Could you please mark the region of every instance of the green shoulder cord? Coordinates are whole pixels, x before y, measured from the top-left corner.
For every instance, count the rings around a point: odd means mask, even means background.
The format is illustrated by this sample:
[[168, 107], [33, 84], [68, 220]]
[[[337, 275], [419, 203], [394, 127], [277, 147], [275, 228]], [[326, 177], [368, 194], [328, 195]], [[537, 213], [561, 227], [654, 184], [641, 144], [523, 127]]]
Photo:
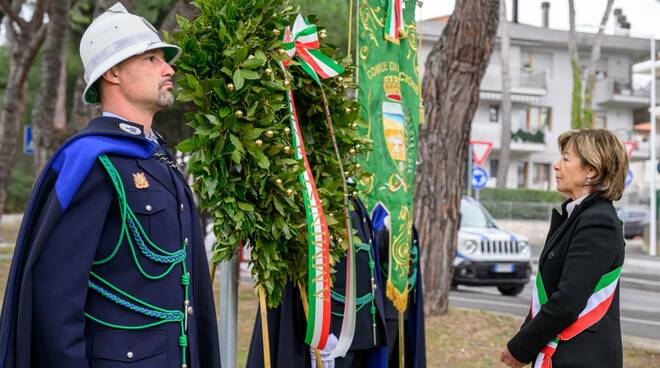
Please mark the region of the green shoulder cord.
[[[189, 305], [189, 292], [190, 276], [187, 270], [185, 261], [188, 242], [187, 237], [181, 249], [174, 252], [167, 251], [154, 244], [144, 230], [139, 221], [127, 203], [125, 189], [119, 173], [106, 155], [100, 155], [99, 160], [107, 172], [118, 195], [121, 220], [121, 229], [118, 241], [110, 255], [103, 259], [93, 262], [94, 266], [105, 264], [114, 258], [126, 238], [133, 259], [140, 273], [149, 280], [159, 280], [170, 274], [172, 270], [177, 264], [181, 265], [182, 272], [181, 283], [184, 289], [185, 298], [183, 311], [175, 310], [169, 310], [154, 306], [120, 289], [91, 270], [89, 275], [100, 283], [90, 280], [88, 284], [89, 288], [115, 303], [132, 311], [159, 320], [149, 324], [133, 326], [118, 325], [103, 321], [85, 312], [86, 317], [102, 325], [112, 328], [128, 330], [136, 330], [145, 329], [167, 323], [179, 323], [181, 333], [179, 339], [182, 355], [181, 368], [187, 368], [186, 358], [188, 315], [192, 313], [192, 309]], [[142, 255], [155, 262], [170, 265], [164, 272], [158, 275], [152, 275], [146, 272], [140, 263], [136, 253], [136, 244]]]
[[[372, 332], [374, 345], [376, 345], [376, 314], [375, 297], [374, 297], [376, 286], [374, 270], [375, 272], [375, 264], [372, 257], [369, 244], [359, 243], [355, 243], [356, 253], [360, 251], [365, 251], [369, 256], [369, 263], [371, 283], [371, 292], [356, 299], [356, 312], [360, 311], [364, 306], [370, 303], [370, 313], [372, 321]], [[345, 296], [333, 290], [331, 290], [332, 299], [340, 303], [345, 303]], [[333, 315], [343, 317], [343, 313], [332, 312]]]

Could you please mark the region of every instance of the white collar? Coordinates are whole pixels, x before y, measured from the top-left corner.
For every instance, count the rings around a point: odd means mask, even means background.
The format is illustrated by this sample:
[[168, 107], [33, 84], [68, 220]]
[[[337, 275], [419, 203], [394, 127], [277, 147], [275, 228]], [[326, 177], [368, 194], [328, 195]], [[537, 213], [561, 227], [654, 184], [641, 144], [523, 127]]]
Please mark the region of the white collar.
[[570, 202], [566, 205], [566, 208], [567, 216], [571, 217], [570, 216], [576, 206], [578, 206], [589, 194], [589, 193], [585, 195]]

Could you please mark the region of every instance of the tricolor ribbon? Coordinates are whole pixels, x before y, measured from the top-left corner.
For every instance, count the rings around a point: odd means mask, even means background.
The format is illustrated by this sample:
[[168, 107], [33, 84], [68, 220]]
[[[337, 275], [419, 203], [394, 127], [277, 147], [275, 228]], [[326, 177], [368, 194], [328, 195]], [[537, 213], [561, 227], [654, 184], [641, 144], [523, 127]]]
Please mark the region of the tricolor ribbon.
[[405, 33], [405, 29], [403, 13], [403, 0], [388, 0], [388, 6], [384, 29], [384, 38], [389, 41], [394, 43], [399, 44], [399, 40]]
[[[601, 277], [589, 299], [586, 306], [579, 315], [577, 320], [564, 330], [555, 338], [550, 341], [539, 353], [533, 364], [533, 368], [552, 368], [552, 358], [557, 348], [559, 341], [565, 341], [569, 340], [596, 323], [604, 316], [610, 307], [617, 287], [622, 267], [622, 265]], [[548, 298], [539, 272], [533, 285], [532, 300], [530, 312], [532, 319], [540, 312], [541, 308], [548, 300]]]
[[[308, 315], [305, 342], [315, 349], [323, 349], [327, 342], [331, 318], [330, 299], [331, 282], [329, 260], [329, 242], [327, 225], [304, 149], [287, 68], [291, 60], [285, 60], [279, 64], [283, 70], [288, 87], [287, 92], [296, 157], [304, 162], [305, 170], [300, 176], [300, 181], [303, 188], [307, 219], [309, 249], [308, 254], [308, 285], [307, 289]], [[298, 14], [292, 28], [286, 26], [283, 37], [283, 47], [290, 58], [296, 57], [304, 71], [312, 77], [320, 87], [329, 131], [335, 149], [342, 177], [344, 172], [334, 136], [328, 105], [320, 80], [336, 76], [345, 70], [336, 62], [321, 52], [316, 26], [307, 22], [302, 16]], [[355, 265], [350, 220], [348, 214], [347, 189], [344, 181], [344, 198], [348, 248], [346, 274], [346, 299], [341, 334], [331, 357], [344, 356], [352, 344], [355, 325]]]
[[[320, 44], [315, 25], [309, 23], [299, 14], [296, 19], [292, 29], [287, 26], [284, 31], [283, 48], [290, 58], [297, 57], [303, 69], [320, 85], [320, 78], [324, 79], [336, 76], [344, 72], [344, 68], [319, 50]], [[288, 66], [289, 61], [284, 61], [284, 66]]]

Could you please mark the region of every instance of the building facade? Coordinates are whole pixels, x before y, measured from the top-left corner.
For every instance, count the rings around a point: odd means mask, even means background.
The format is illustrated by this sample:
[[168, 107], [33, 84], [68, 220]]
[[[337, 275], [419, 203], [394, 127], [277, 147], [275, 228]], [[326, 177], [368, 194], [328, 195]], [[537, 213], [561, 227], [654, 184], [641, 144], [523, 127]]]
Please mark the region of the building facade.
[[[509, 23], [511, 43], [509, 61], [512, 88], [511, 155], [507, 183], [507, 188], [524, 188], [550, 190], [554, 189], [552, 165], [560, 156], [557, 144], [557, 136], [571, 128], [572, 80], [572, 70], [568, 47], [569, 32], [515, 23]], [[632, 180], [628, 192], [643, 191], [650, 181], [651, 166], [648, 162], [649, 154], [648, 135], [649, 127], [650, 78], [638, 77], [633, 71], [633, 65], [649, 59], [650, 40], [631, 37], [624, 34], [613, 35], [605, 34], [601, 56], [597, 69], [597, 80], [593, 95], [594, 105], [593, 127], [606, 128], [614, 132], [625, 142], [633, 142], [636, 146], [631, 157]], [[488, 187], [494, 187], [498, 168], [502, 124], [501, 109], [502, 85], [499, 36], [480, 88], [480, 100], [472, 123], [471, 140], [493, 142], [493, 149], [483, 166], [489, 174]], [[439, 38], [449, 17], [441, 17], [417, 22], [417, 29], [421, 39], [421, 60], [425, 61], [434, 44]], [[588, 63], [595, 34], [578, 32], [577, 40], [581, 65], [585, 67]], [[423, 61], [420, 66], [423, 76], [424, 68]]]

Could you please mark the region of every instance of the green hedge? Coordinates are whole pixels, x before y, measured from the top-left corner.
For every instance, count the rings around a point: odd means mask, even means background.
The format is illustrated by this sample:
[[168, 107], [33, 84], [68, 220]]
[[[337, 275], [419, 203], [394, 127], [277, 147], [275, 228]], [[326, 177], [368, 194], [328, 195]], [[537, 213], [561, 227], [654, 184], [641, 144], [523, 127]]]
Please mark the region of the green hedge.
[[560, 203], [564, 201], [563, 196], [559, 193], [554, 191], [550, 191], [527, 189], [511, 189], [485, 188], [479, 192], [481, 202], [482, 201], [500, 201], [523, 202], [533, 202], [556, 203]]

